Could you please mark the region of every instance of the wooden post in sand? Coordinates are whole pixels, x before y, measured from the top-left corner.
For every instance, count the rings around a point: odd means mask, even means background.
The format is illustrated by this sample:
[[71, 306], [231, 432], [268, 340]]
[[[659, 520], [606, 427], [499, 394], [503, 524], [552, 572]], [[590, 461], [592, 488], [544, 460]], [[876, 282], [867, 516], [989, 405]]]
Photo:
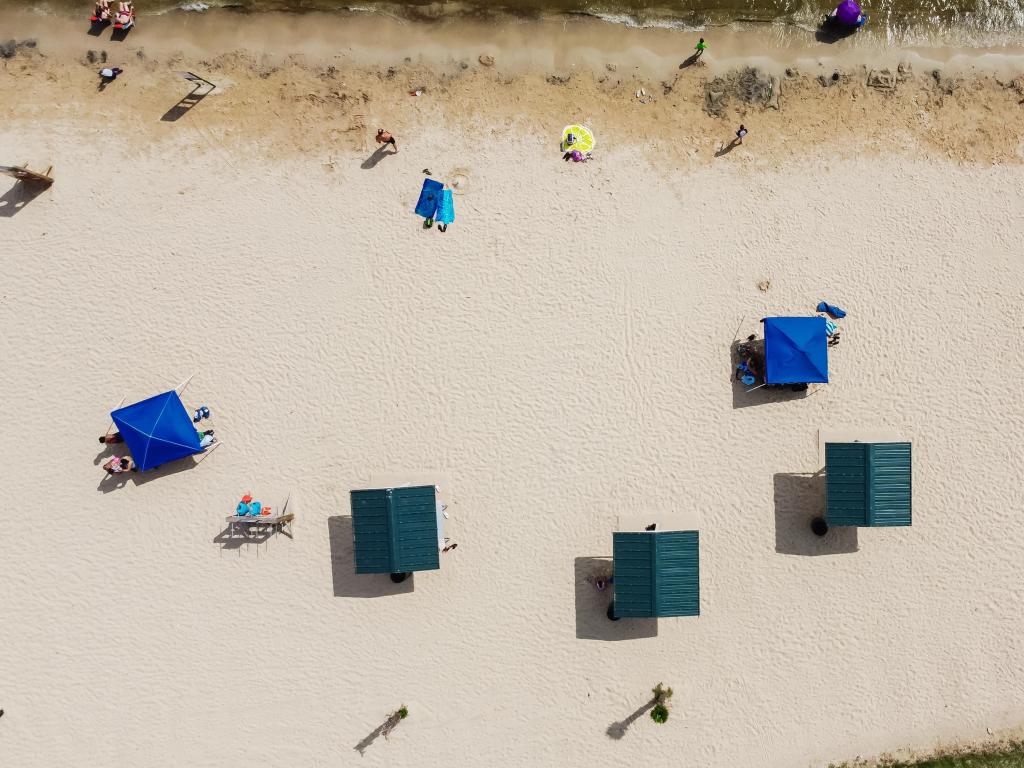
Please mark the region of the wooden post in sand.
[[175, 389], [180, 399], [188, 385], [191, 381], [194, 376], [194, 372], [185, 380], [178, 385]]
[[[120, 400], [118, 404], [111, 411], [115, 411], [121, 407], [125, 400], [127, 396], [123, 396]], [[112, 420], [105, 434], [110, 434], [114, 427], [117, 425]]]
[[19, 180], [27, 183], [48, 186], [53, 183], [53, 179], [51, 175], [52, 169], [52, 165], [43, 173], [32, 171], [27, 168], [27, 162], [21, 166], [0, 166], [0, 174], [7, 175]]

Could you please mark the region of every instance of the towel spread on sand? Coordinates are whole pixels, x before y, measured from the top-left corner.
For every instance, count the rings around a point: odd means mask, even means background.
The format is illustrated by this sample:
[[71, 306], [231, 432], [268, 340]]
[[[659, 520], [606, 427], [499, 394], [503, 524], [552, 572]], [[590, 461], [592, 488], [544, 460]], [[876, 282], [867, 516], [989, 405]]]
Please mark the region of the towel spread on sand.
[[423, 185], [415, 210], [415, 214], [431, 220], [435, 215], [440, 204], [441, 192], [444, 185], [439, 182], [428, 178], [424, 180]]
[[453, 194], [452, 190], [444, 189], [442, 192], [436, 218], [438, 223], [447, 224], [453, 223], [455, 216], [454, 209]]
[[843, 310], [834, 305], [829, 304], [822, 300], [817, 306], [817, 311], [821, 312], [825, 312], [835, 319], [840, 319], [846, 316], [847, 313]]

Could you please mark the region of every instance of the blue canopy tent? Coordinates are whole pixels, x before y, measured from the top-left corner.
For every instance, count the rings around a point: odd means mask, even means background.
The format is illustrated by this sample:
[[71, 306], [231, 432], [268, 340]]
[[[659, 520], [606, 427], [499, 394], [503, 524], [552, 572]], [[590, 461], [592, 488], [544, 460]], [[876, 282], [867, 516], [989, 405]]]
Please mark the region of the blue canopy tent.
[[176, 391], [172, 390], [114, 411], [110, 415], [122, 436], [138, 468], [142, 471], [191, 455], [202, 452], [195, 427]]
[[766, 384], [828, 383], [828, 342], [825, 317], [771, 317], [764, 320]]

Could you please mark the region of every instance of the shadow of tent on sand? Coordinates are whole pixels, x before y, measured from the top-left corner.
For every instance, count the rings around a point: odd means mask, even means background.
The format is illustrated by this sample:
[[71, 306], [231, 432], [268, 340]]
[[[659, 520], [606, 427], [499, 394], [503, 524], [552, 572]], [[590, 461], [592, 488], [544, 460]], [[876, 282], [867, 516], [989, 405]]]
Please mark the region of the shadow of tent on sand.
[[763, 360], [763, 340], [758, 339], [752, 342], [748, 341], [734, 341], [730, 348], [730, 368], [734, 409], [799, 400], [814, 394], [817, 390], [810, 390], [807, 385], [791, 385], [765, 386], [747, 385], [736, 377], [737, 366], [740, 362], [740, 345], [751, 344], [755, 349], [759, 349]]

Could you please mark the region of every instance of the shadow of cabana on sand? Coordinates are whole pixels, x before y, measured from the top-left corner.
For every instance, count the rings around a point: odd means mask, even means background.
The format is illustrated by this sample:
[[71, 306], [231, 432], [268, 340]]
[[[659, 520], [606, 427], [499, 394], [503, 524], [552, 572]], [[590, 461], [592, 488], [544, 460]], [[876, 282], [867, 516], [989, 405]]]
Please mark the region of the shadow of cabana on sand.
[[832, 528], [823, 536], [816, 535], [812, 528], [812, 521], [823, 517], [825, 506], [825, 477], [823, 471], [815, 473], [779, 473], [774, 475], [775, 529], [775, 549], [776, 553], [806, 556], [816, 556], [854, 553], [858, 551], [857, 528]]
[[601, 592], [593, 585], [597, 578], [606, 578], [612, 571], [612, 559], [608, 557], [577, 557], [574, 562], [576, 637], [580, 639], [611, 641], [632, 640], [658, 636], [657, 618], [638, 619], [614, 622], [608, 620], [607, 614], [614, 592], [610, 584]]
[[858, 549], [857, 527], [909, 527], [912, 523], [911, 443], [907, 442], [855, 442], [825, 443], [826, 467], [814, 473], [782, 473], [774, 475], [776, 530], [776, 551], [783, 554], [816, 555], [853, 553]]
[[356, 567], [352, 516], [333, 516], [328, 519], [328, 530], [331, 553], [331, 564], [334, 597], [374, 598], [409, 593], [414, 590], [414, 577], [410, 577], [399, 583], [393, 582], [388, 573], [366, 574], [356, 574]]

